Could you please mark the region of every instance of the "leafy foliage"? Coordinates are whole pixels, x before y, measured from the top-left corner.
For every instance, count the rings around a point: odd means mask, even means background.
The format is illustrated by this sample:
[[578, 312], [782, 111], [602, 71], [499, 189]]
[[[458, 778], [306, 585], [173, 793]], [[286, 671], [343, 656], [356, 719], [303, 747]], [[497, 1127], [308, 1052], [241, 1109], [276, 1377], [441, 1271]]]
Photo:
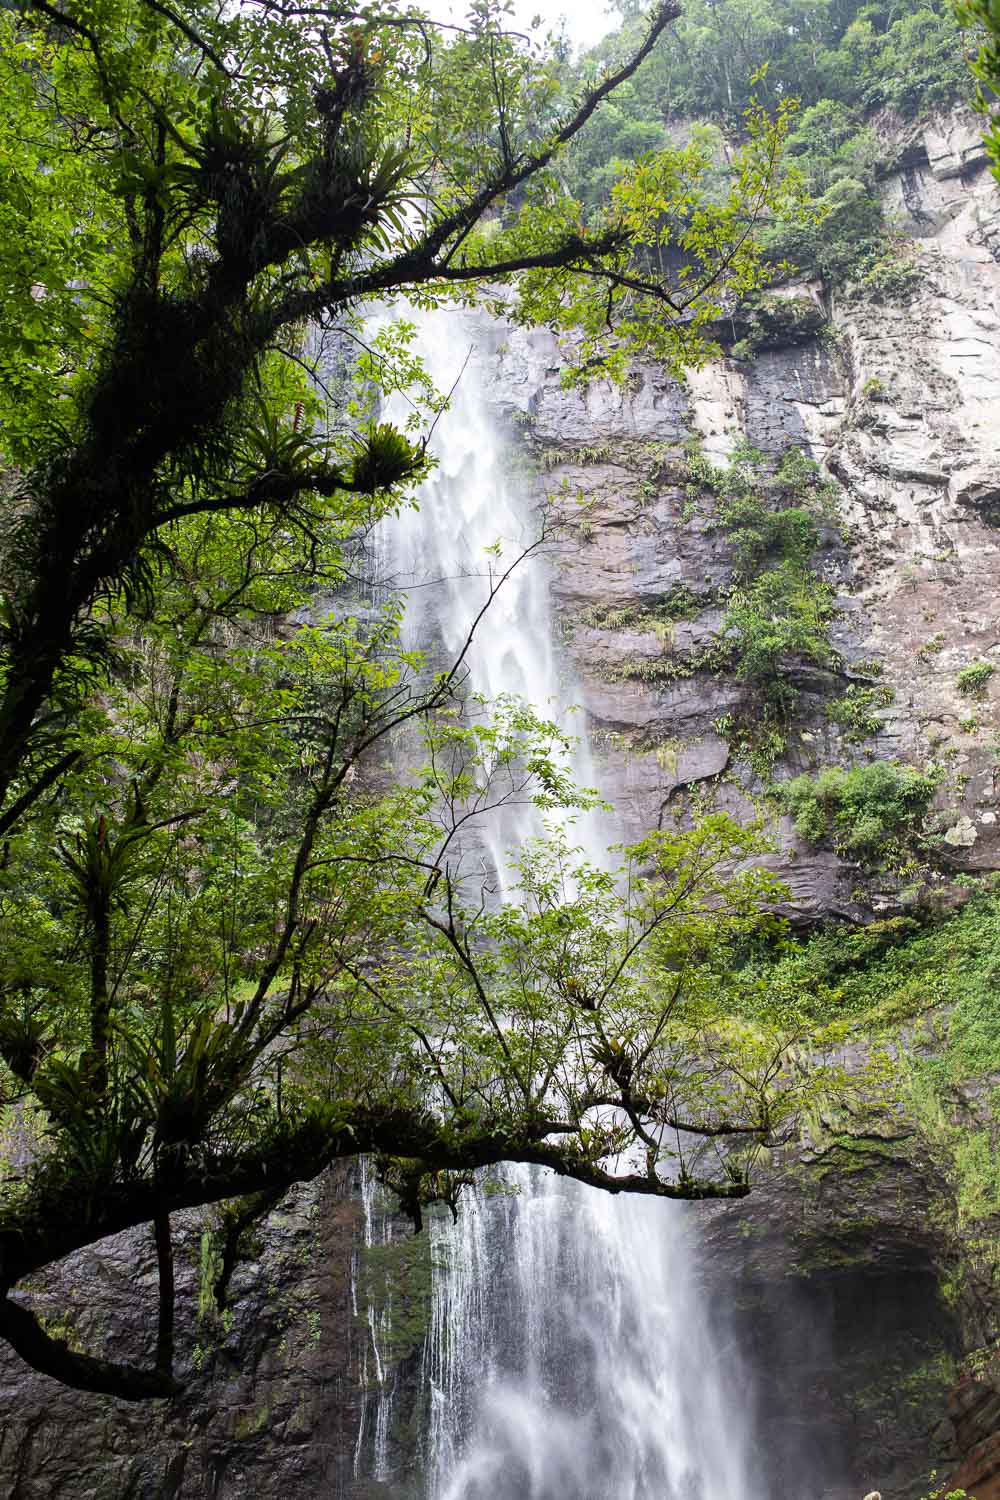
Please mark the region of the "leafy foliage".
[[[721, 934], [740, 940], [759, 930], [776, 883], [752, 865], [761, 836], [720, 817], [619, 850], [620, 870], [589, 869], [572, 843], [572, 816], [595, 801], [567, 776], [565, 736], [525, 704], [469, 699], [461, 654], [437, 674], [399, 639], [400, 603], [373, 604], [361, 566], [371, 530], [410, 500], [429, 465], [425, 433], [444, 403], [412, 351], [412, 323], [365, 334], [365, 306], [403, 295], [419, 310], [478, 301], [573, 337], [579, 374], [624, 374], [630, 353], [646, 350], [675, 366], [704, 357], [707, 325], [762, 278], [753, 225], [791, 197], [777, 169], [790, 111], [749, 105], [745, 141], [721, 190], [704, 146], [662, 144], [613, 180], [609, 203], [586, 218], [560, 176], [567, 149], [605, 99], [634, 76], [675, 14], [661, 2], [634, 49], [568, 102], [557, 63], [503, 30], [504, 6], [476, 0], [466, 27], [443, 35], [410, 11], [289, 12], [286, 6], [37, 1], [0, 11], [0, 86], [5, 122], [0, 210], [0, 421], [6, 475], [0, 503], [0, 1085], [7, 1103], [37, 1115], [44, 1135], [36, 1157], [0, 1185], [0, 1291], [76, 1248], [140, 1223], [154, 1225], [161, 1293], [154, 1368], [115, 1364], [51, 1336], [21, 1301], [0, 1297], [0, 1333], [35, 1367], [70, 1384], [135, 1400], [174, 1393], [172, 1213], [223, 1202], [219, 1305], [245, 1230], [293, 1183], [341, 1156], [369, 1151], [418, 1224], [423, 1203], [453, 1200], [473, 1169], [509, 1158], [543, 1164], [597, 1186], [685, 1198], [742, 1196], [755, 1158], [811, 1084], [785, 1065], [784, 1037], [719, 1015], [706, 966]], [[518, 904], [498, 906], [469, 832], [498, 808], [528, 803], [552, 822], [550, 839], [523, 855]], [[401, 433], [379, 419], [385, 394], [410, 393], [413, 422]], [[488, 560], [496, 590], [520, 560], [497, 546]]]
[[764, 688], [768, 701], [781, 712], [787, 712], [797, 699], [797, 689], [785, 679], [783, 670], [790, 660], [827, 667], [837, 659], [827, 637], [827, 627], [834, 613], [832, 588], [815, 580], [792, 563], [785, 562], [763, 574], [746, 588], [732, 593], [726, 616], [727, 644], [733, 655], [736, 679]]
[[870, 866], [902, 861], [921, 847], [924, 834], [924, 821], [940, 777], [883, 761], [878, 761], [849, 770], [828, 767], [815, 776], [798, 776], [781, 787], [781, 798], [795, 820], [796, 831], [810, 842], [827, 842], [843, 855], [853, 857]]
[[[976, 50], [970, 61], [971, 71], [977, 82], [975, 105], [983, 114], [989, 116], [993, 103], [1000, 89], [1000, 30], [995, 13], [987, 0], [960, 0], [955, 10], [961, 24], [974, 30]], [[985, 137], [995, 176], [1000, 170], [1000, 132], [995, 123], [986, 123]]]
[[[734, 119], [744, 106], [752, 76], [762, 76], [765, 97], [797, 96], [807, 108], [828, 98], [871, 109], [889, 106], [909, 116], [969, 94], [959, 26], [949, 7], [912, 0], [904, 7], [826, 0], [816, 7], [797, 0], [727, 0], [722, 6], [699, 0], [688, 7], [652, 67], [634, 83], [632, 93], [651, 117], [656, 106], [671, 116]], [[642, 8], [630, 0], [619, 0], [618, 7], [629, 25], [637, 24]]]
[[[873, 124], [881, 111], [912, 119], [971, 96], [971, 89], [959, 21], [949, 4], [910, 0], [903, 6], [826, 0], [817, 5], [795, 0], [697, 0], [688, 6], [650, 66], [617, 98], [614, 116], [603, 114], [588, 124], [571, 153], [568, 167], [574, 192], [593, 204], [603, 201], [607, 177], [635, 141], [655, 141], [682, 120], [709, 121], [736, 136], [751, 95], [773, 108], [778, 101], [797, 99], [802, 109], [788, 143], [787, 169], [807, 195], [814, 212], [772, 225], [769, 249], [773, 260], [835, 284], [869, 278], [879, 296], [904, 300], [913, 289], [912, 278], [894, 271], [899, 258], [878, 197], [877, 171], [886, 153]], [[619, 2], [626, 37], [639, 25], [640, 6]], [[717, 129], [711, 150], [720, 187], [725, 181], [725, 156]], [[966, 21], [986, 14], [972, 5], [961, 12]], [[604, 43], [593, 56], [601, 60], [613, 43]]]
[[861, 687], [851, 682], [842, 696], [831, 700], [826, 707], [826, 713], [829, 720], [840, 727], [847, 741], [856, 743], [878, 733], [882, 726], [879, 710], [889, 707], [894, 698], [894, 691], [887, 686], [871, 687]]
[[1000, 1182], [997, 1175], [997, 1073], [1000, 1068], [1000, 1022], [994, 1001], [1000, 965], [1000, 905], [992, 879], [971, 890], [963, 909], [945, 917], [935, 914], [933, 900], [912, 906], [912, 914], [879, 920], [855, 931], [834, 925], [802, 941], [770, 940], [743, 955], [733, 972], [732, 960], [720, 962], [720, 983], [727, 988], [728, 1004], [745, 1016], [835, 1039], [863, 1038], [869, 1048], [884, 1043], [897, 1060], [887, 1083], [901, 1106], [920, 1123], [924, 1149], [930, 1151], [953, 1185], [959, 1221], [969, 1225], [989, 1218], [1000, 1209]]
[[769, 764], [784, 748], [784, 730], [800, 696], [794, 676], [810, 666], [828, 671], [839, 663], [827, 629], [835, 614], [834, 591], [817, 573], [814, 559], [821, 542], [821, 527], [835, 518], [837, 487], [806, 454], [795, 448], [787, 449], [771, 472], [762, 453], [750, 447], [739, 448], [727, 469], [715, 468], [694, 454], [689, 463], [692, 491], [707, 489], [715, 495], [716, 524], [729, 535], [736, 560], [720, 637], [707, 664], [730, 672], [753, 689], [752, 725], [720, 724], [720, 732], [745, 738], [756, 756]]
[[935, 1011], [960, 1017], [953, 1032], [959, 1049], [947, 1070], [952, 1082], [994, 1070], [1000, 1059], [1000, 1034], [991, 1000], [1000, 961], [1000, 908], [994, 890], [974, 892], [961, 911], [935, 919], [932, 908], [915, 908], [913, 914], [881, 919], [853, 931], [839, 923], [798, 941], [766, 942], [743, 955], [730, 1001], [749, 1015], [782, 1019], [788, 1024], [828, 1023], [843, 1018], [891, 1027]]
[[982, 697], [987, 684], [996, 670], [994, 665], [989, 662], [981, 661], [968, 665], [960, 670], [956, 679], [956, 686], [959, 692], [967, 696]]

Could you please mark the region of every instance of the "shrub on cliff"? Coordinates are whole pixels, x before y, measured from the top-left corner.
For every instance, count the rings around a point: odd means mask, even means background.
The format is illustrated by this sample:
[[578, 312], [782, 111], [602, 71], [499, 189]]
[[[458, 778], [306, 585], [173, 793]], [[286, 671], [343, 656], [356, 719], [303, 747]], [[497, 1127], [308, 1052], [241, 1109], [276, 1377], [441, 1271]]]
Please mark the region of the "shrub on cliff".
[[789, 678], [789, 670], [805, 664], [827, 669], [840, 660], [828, 637], [828, 626], [835, 612], [833, 590], [809, 571], [787, 560], [764, 573], [747, 586], [735, 589], [729, 598], [723, 628], [722, 646], [738, 681], [750, 683], [775, 702], [794, 701], [795, 689]]
[[796, 831], [810, 843], [830, 843], [839, 853], [867, 865], [876, 866], [904, 861], [923, 849], [925, 820], [940, 777], [890, 762], [878, 761], [849, 770], [830, 766], [815, 776], [801, 775], [781, 787], [781, 801], [794, 818]]
[[[690, 472], [716, 495], [717, 525], [725, 532], [734, 550], [733, 580], [718, 641], [706, 664], [728, 672], [754, 689], [753, 714], [779, 735], [799, 696], [793, 676], [805, 666], [829, 671], [840, 661], [829, 637], [829, 626], [836, 613], [834, 589], [818, 574], [815, 561], [821, 538], [820, 523], [834, 518], [837, 488], [812, 459], [793, 446], [783, 453], [771, 474], [762, 453], [745, 446], [736, 450], [728, 468], [712, 468], [696, 457]], [[743, 737], [755, 740], [754, 726], [747, 726]]]

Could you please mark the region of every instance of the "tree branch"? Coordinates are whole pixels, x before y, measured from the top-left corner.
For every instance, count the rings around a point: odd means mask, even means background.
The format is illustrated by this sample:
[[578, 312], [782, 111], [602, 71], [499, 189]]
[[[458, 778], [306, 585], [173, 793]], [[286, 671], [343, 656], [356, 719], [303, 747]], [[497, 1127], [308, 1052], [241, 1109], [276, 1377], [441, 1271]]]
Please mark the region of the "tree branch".
[[156, 1370], [167, 1377], [172, 1376], [174, 1353], [174, 1315], [175, 1293], [173, 1251], [169, 1212], [161, 1212], [154, 1220], [154, 1231], [159, 1277], [159, 1299], [156, 1359]]
[[82, 752], [74, 750], [63, 756], [43, 772], [32, 786], [22, 794], [0, 818], [0, 837], [6, 834], [26, 811], [64, 774], [82, 759]]
[[178, 14], [161, 0], [140, 0], [146, 6], [162, 16], [179, 29], [189, 42], [227, 78], [233, 76], [219, 55], [191, 24]]
[[36, 1316], [27, 1308], [7, 1298], [0, 1300], [0, 1334], [31, 1367], [75, 1389], [112, 1396], [128, 1401], [137, 1401], [175, 1396], [181, 1388], [170, 1375], [160, 1370], [148, 1370], [129, 1364], [118, 1364], [72, 1350], [66, 1340], [54, 1338], [46, 1332]]
[[749, 1184], [705, 1178], [672, 1182], [637, 1174], [617, 1174], [580, 1157], [573, 1148], [543, 1138], [554, 1129], [551, 1123], [518, 1129], [501, 1127], [463, 1131], [418, 1109], [357, 1109], [314, 1113], [276, 1126], [268, 1135], [237, 1152], [215, 1154], [205, 1149], [200, 1157], [177, 1165], [170, 1181], [142, 1178], [104, 1183], [99, 1191], [85, 1193], [70, 1176], [37, 1177], [28, 1198], [0, 1219], [0, 1282], [6, 1287], [81, 1248], [122, 1231], [155, 1221], [158, 1216], [263, 1191], [283, 1190], [314, 1177], [335, 1160], [363, 1153], [420, 1158], [429, 1169], [470, 1170], [509, 1161], [549, 1167], [558, 1174], [616, 1193], [629, 1192], [680, 1200], [743, 1198], [750, 1192]]
[[474, 281], [489, 283], [528, 270], [564, 268], [575, 272], [597, 255], [606, 254], [622, 247], [625, 242], [624, 232], [614, 230], [591, 241], [572, 234], [550, 251], [511, 257], [506, 260], [454, 266], [427, 253], [423, 244], [403, 254], [390, 264], [368, 274], [333, 281], [317, 288], [292, 294], [268, 313], [263, 314], [263, 336], [266, 342], [284, 325], [313, 317], [354, 300], [389, 290], [418, 286], [437, 281], [457, 284]]

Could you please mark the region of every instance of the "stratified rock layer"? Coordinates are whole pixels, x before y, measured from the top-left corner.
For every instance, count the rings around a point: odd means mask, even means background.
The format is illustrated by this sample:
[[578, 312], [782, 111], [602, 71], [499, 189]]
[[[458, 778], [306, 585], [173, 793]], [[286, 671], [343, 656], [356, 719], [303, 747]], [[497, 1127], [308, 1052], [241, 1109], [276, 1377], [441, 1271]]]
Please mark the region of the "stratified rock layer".
[[[553, 599], [601, 759], [601, 784], [636, 836], [673, 814], [685, 789], [710, 792], [716, 804], [744, 816], [754, 810], [755, 783], [718, 726], [747, 704], [747, 687], [696, 664], [721, 627], [716, 595], [731, 579], [733, 555], [704, 497], [692, 504], [684, 445], [693, 433], [707, 459], [722, 463], [741, 440], [774, 457], [797, 446], [825, 464], [841, 485], [841, 529], [824, 532], [820, 557], [824, 577], [838, 589], [840, 614], [832, 635], [849, 677], [875, 662], [894, 701], [879, 711], [879, 734], [860, 746], [829, 723], [824, 709], [839, 685], [818, 675], [804, 683], [803, 707], [778, 776], [879, 756], [922, 765], [939, 762], [945, 773], [936, 803], [947, 855], [956, 871], [1000, 867], [1000, 813], [993, 746], [1000, 671], [972, 698], [959, 689], [959, 672], [977, 662], [1000, 668], [1000, 632], [996, 606], [1000, 573], [1000, 306], [1000, 200], [973, 117], [958, 113], [886, 144], [909, 164], [885, 183], [886, 198], [906, 224], [917, 288], [898, 301], [857, 294], [835, 298], [819, 332], [802, 339], [802, 311], [790, 319], [786, 339], [770, 332], [751, 361], [722, 360], [690, 375], [683, 390], [656, 369], [639, 369], [625, 390], [595, 385], [582, 392], [564, 390], [554, 340], [512, 328], [489, 358], [497, 410], [527, 437], [542, 467], [538, 490], [552, 496], [575, 536], [554, 567]], [[796, 839], [787, 823], [780, 831], [786, 853], [774, 863], [791, 887], [790, 912], [803, 918], [865, 914], [852, 897], [858, 873]], [[648, 616], [680, 589], [693, 606], [667, 629], [635, 628], [628, 620]], [[784, 292], [795, 309], [823, 306], [817, 287]]]

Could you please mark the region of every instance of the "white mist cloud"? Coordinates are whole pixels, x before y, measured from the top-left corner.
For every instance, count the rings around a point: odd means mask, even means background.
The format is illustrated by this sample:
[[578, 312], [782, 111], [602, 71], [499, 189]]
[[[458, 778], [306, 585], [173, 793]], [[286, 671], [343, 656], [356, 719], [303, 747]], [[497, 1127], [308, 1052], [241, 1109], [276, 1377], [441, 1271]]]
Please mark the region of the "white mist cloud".
[[[595, 44], [617, 25], [617, 15], [608, 15], [607, 0], [515, 0], [514, 24], [526, 30], [536, 17], [540, 17], [542, 33], [557, 28], [565, 20], [566, 30], [575, 47], [586, 47]], [[465, 17], [467, 7], [463, 0], [425, 0], [427, 11], [438, 19], [461, 22]]]
[[526, 25], [537, 15], [542, 18], [543, 29], [555, 28], [565, 19], [566, 29], [574, 44], [585, 47], [595, 44], [614, 28], [618, 17], [609, 15], [605, 0], [533, 0], [517, 0], [515, 8], [519, 24]]

